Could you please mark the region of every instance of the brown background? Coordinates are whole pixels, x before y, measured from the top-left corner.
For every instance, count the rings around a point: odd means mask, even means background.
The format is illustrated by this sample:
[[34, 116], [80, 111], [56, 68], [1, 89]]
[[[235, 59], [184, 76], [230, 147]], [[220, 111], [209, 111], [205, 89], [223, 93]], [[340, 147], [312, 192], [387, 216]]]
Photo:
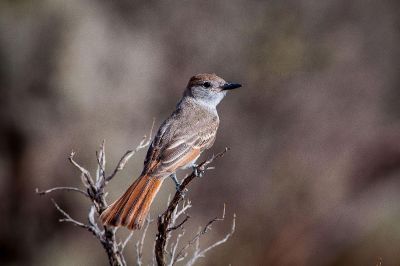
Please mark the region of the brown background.
[[[214, 72], [228, 80], [243, 83], [243, 88], [230, 94], [219, 107], [221, 125], [216, 142], [209, 155], [230, 145], [232, 151], [215, 163], [217, 168], [192, 184], [188, 197], [194, 202], [188, 233], [221, 212], [224, 202], [227, 206], [227, 216], [237, 213], [237, 231], [227, 244], [216, 249], [199, 262], [203, 265], [375, 265], [381, 256], [384, 265], [400, 265], [400, 77], [400, 21], [398, 1], [339, 0], [261, 1], [226, 0], [222, 1], [106, 1], [102, 0], [66, 1], [0, 1], [0, 231], [0, 265], [106, 265], [106, 256], [100, 245], [90, 234], [70, 225], [57, 223], [59, 216], [48, 198], [35, 195], [33, 189], [64, 185], [79, 185], [79, 175], [65, 160], [72, 149], [77, 150], [77, 160], [90, 169], [96, 165], [94, 153], [101, 141], [106, 140], [109, 171], [127, 149], [133, 148], [150, 127], [154, 116], [157, 128], [173, 109], [191, 75], [201, 72]], [[128, 168], [111, 183], [109, 199], [115, 199], [133, 178], [140, 173], [145, 150], [129, 161]], [[77, 219], [85, 220], [89, 203], [78, 195], [56, 192], [53, 197]], [[173, 183], [167, 180], [151, 211], [154, 218], [164, 207], [166, 198], [174, 189]], [[220, 239], [230, 228], [230, 217], [204, 239], [204, 244]], [[146, 265], [152, 252], [153, 225], [146, 246]], [[134, 263], [134, 243], [127, 250], [128, 263]]]

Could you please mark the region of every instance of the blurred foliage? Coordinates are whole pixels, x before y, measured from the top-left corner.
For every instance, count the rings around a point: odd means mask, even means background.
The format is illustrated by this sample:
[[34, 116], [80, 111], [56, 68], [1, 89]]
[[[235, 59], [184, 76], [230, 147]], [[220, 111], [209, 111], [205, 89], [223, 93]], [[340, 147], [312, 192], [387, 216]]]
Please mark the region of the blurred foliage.
[[[220, 106], [221, 125], [216, 143], [209, 153], [217, 152], [229, 145], [232, 149], [205, 178], [194, 183], [189, 194], [194, 204], [189, 232], [219, 213], [224, 201], [228, 211], [237, 213], [237, 232], [226, 245], [214, 251], [200, 263], [208, 265], [375, 265], [382, 258], [382, 265], [399, 265], [400, 256], [396, 249], [400, 244], [400, 133], [399, 86], [400, 32], [399, 2], [394, 0], [260, 1], [228, 0], [214, 1], [108, 1], [100, 0], [68, 1], [59, 0], [29, 1], [0, 1], [0, 176], [0, 207], [3, 217], [0, 221], [0, 265], [106, 265], [106, 256], [93, 238], [76, 228], [58, 223], [58, 215], [49, 201], [34, 194], [34, 189], [79, 183], [77, 174], [67, 163], [66, 158], [72, 149], [76, 150], [80, 161], [88, 168], [94, 167], [93, 154], [103, 138], [107, 141], [108, 163], [114, 164], [127, 149], [134, 147], [148, 130], [154, 116], [157, 127], [173, 109], [191, 75], [202, 72], [214, 72], [228, 80], [242, 83], [244, 88], [229, 95]], [[121, 176], [110, 184], [109, 200], [115, 199], [141, 170], [144, 151], [135, 157]], [[59, 204], [78, 219], [84, 219], [89, 203], [71, 194], [53, 194]], [[152, 208], [154, 217], [165, 205], [165, 201], [174, 186], [167, 182]], [[230, 225], [220, 225], [213, 237], [220, 238]]]

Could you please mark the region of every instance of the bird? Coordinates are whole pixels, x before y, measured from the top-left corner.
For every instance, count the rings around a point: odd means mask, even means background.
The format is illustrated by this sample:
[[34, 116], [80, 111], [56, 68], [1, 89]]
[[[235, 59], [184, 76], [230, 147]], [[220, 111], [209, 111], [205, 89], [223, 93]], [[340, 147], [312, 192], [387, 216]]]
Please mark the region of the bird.
[[198, 74], [190, 78], [181, 98], [172, 114], [162, 123], [147, 151], [141, 175], [131, 184], [124, 194], [101, 213], [100, 218], [103, 225], [116, 227], [124, 226], [131, 230], [139, 230], [143, 225], [151, 205], [163, 182], [168, 177], [172, 177], [178, 190], [179, 184], [175, 174], [177, 170], [196, 166], [195, 162], [203, 151], [210, 148], [214, 143], [219, 125], [219, 117], [216, 107], [226, 95], [228, 91], [242, 87], [242, 84], [227, 82], [215, 74]]

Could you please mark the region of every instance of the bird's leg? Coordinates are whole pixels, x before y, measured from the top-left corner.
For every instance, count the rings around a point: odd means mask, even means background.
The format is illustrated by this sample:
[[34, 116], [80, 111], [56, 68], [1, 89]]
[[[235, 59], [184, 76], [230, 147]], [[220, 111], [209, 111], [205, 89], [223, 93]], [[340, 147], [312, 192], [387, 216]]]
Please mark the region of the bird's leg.
[[170, 175], [171, 178], [175, 184], [176, 190], [179, 191], [180, 191], [180, 185], [181, 185], [177, 178], [176, 173], [174, 173]]

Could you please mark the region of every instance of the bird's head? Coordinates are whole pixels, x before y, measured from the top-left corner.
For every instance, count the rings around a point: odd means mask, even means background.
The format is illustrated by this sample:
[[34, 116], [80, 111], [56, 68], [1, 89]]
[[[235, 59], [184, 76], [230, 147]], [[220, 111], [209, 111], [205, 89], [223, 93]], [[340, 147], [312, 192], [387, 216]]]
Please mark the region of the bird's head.
[[187, 86], [185, 91], [185, 95], [193, 97], [196, 100], [204, 104], [206, 104], [212, 107], [216, 107], [226, 94], [228, 90], [235, 89], [241, 87], [241, 84], [227, 82], [223, 79], [214, 74], [197, 74], [190, 79]]

